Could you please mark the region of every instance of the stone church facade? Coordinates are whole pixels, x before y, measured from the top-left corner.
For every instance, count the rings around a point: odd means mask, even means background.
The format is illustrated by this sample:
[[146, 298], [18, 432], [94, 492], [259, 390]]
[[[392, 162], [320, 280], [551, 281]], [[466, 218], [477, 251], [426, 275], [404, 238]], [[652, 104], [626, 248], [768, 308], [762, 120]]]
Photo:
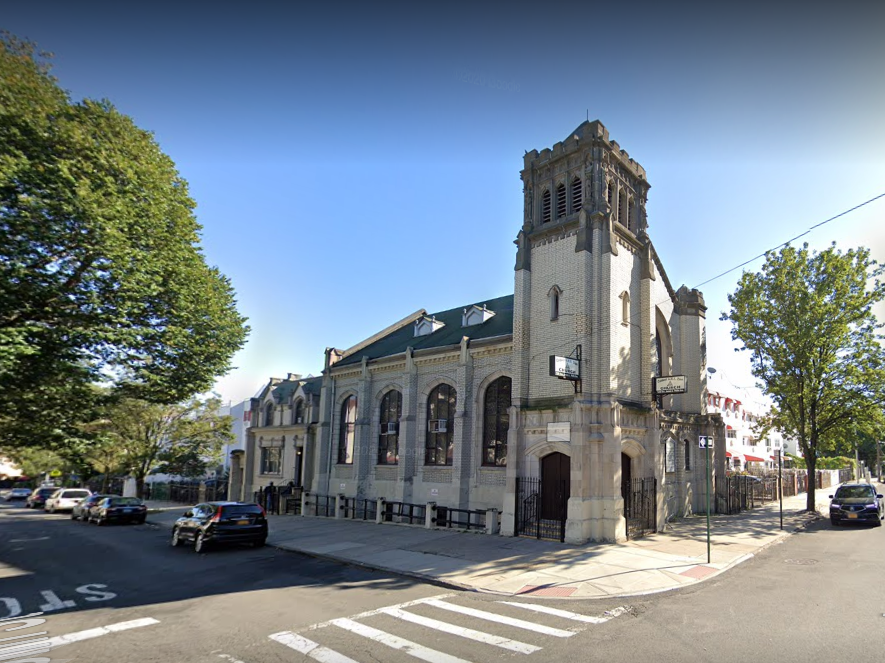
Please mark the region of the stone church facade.
[[[662, 530], [667, 519], [704, 509], [705, 473], [697, 435], [721, 435], [721, 418], [706, 415], [705, 305], [701, 292], [672, 286], [647, 232], [646, 203], [649, 187], [645, 172], [597, 122], [585, 122], [554, 147], [526, 153], [523, 164], [524, 216], [516, 237], [514, 293], [435, 313], [419, 310], [347, 350], [328, 348], [322, 377], [271, 382], [253, 402], [253, 421], [243, 467], [243, 497], [272, 480], [258, 460], [268, 445], [279, 444], [285, 457], [287, 439], [294, 464], [284, 461], [278, 480], [292, 480], [310, 493], [419, 504], [434, 502], [450, 509], [499, 510], [501, 534], [549, 534], [550, 521], [561, 525], [559, 538], [569, 542], [620, 541], [630, 536], [631, 519], [644, 518], [644, 529]], [[653, 377], [684, 376], [685, 393], [661, 396], [653, 393]], [[566, 379], [552, 375], [554, 365], [568, 367]]]

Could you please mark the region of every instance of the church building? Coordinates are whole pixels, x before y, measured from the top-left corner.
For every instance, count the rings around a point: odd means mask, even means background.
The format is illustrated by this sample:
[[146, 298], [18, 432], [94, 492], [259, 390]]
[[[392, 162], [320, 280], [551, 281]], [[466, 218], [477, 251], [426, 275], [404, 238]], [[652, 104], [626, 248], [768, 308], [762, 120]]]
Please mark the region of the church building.
[[648, 234], [646, 204], [649, 187], [644, 168], [619, 147], [599, 121], [585, 122], [552, 147], [525, 153], [522, 169], [524, 216], [517, 226], [513, 295], [467, 302], [458, 308], [435, 312], [419, 310], [346, 350], [327, 348], [323, 376], [272, 381], [253, 402], [252, 422], [242, 472], [242, 497], [268, 484], [292, 481], [310, 494], [439, 506], [469, 511], [498, 510], [501, 535], [526, 535], [572, 542], [616, 541], [663, 529], [667, 520], [705, 509], [705, 469], [698, 435], [721, 435], [721, 417], [706, 415], [705, 304], [700, 291], [673, 287]]

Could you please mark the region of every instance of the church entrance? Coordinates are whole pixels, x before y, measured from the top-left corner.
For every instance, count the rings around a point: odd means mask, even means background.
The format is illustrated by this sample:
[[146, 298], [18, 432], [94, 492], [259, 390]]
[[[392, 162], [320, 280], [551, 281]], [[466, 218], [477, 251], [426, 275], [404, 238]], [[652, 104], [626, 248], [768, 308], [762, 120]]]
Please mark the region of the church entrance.
[[627, 539], [635, 539], [656, 530], [656, 481], [654, 477], [633, 479], [632, 459], [627, 453], [622, 453], [621, 491], [624, 505], [624, 516], [626, 520]]
[[540, 478], [517, 478], [517, 516], [516, 530], [518, 535], [529, 536], [534, 538], [564, 541], [568, 499], [570, 495], [570, 457], [557, 451], [541, 458], [540, 466], [541, 474]]

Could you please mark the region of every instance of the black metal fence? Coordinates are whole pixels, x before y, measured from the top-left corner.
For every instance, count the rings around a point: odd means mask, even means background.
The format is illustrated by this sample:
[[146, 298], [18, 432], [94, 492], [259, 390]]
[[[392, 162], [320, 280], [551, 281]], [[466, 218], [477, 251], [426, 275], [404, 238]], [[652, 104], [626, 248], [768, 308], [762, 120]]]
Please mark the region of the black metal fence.
[[627, 528], [627, 539], [633, 539], [641, 537], [647, 533], [656, 531], [657, 523], [657, 483], [655, 477], [632, 479], [628, 490], [621, 492], [624, 499], [624, 512]]
[[336, 501], [336, 497], [329, 495], [311, 494], [308, 498], [313, 501], [315, 508], [315, 515], [325, 517], [335, 517]]
[[[228, 486], [226, 482], [213, 480], [203, 482], [196, 480], [191, 481], [177, 481], [144, 483], [143, 494], [145, 500], [171, 501], [186, 504], [196, 504], [200, 502], [224, 501], [228, 499]], [[204, 490], [201, 493], [201, 486], [205, 482]]]
[[371, 499], [349, 498], [344, 497], [342, 500], [341, 508], [343, 517], [351, 519], [371, 520], [375, 520], [377, 515], [377, 500]]
[[450, 528], [468, 530], [485, 530], [486, 526], [486, 516], [487, 512], [483, 510], [466, 510], [440, 506], [434, 507], [435, 516], [432, 517], [431, 521], [435, 526], [443, 528]]
[[540, 478], [516, 478], [516, 535], [564, 542], [567, 511], [568, 487], [565, 480], [554, 482], [550, 485], [543, 485]]
[[387, 522], [416, 524], [425, 524], [427, 504], [415, 504], [400, 502], [384, 502], [383, 520]]
[[285, 485], [283, 486], [268, 486], [253, 493], [253, 498], [254, 502], [261, 505], [268, 514], [278, 515], [285, 514], [293, 514], [297, 515], [301, 513], [301, 502], [302, 488]]

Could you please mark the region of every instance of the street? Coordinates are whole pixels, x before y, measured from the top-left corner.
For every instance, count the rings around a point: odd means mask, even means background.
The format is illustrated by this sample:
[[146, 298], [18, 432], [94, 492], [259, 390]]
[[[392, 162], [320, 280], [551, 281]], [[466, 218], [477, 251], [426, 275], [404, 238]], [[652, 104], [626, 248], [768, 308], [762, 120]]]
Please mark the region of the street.
[[229, 548], [196, 555], [191, 548], [170, 548], [167, 530], [151, 525], [99, 527], [71, 521], [66, 514], [51, 515], [3, 504], [0, 508], [0, 618], [43, 612], [47, 622], [40, 627], [53, 642], [52, 660], [114, 661], [237, 662], [248, 663], [313, 660], [333, 663], [422, 660], [437, 663], [508, 660], [524, 656], [562, 661], [744, 661], [754, 656], [789, 661], [830, 661], [847, 652], [859, 660], [877, 660], [885, 646], [885, 594], [881, 589], [883, 527], [833, 527], [824, 520], [712, 580], [678, 591], [608, 600], [534, 600], [448, 590], [420, 582], [273, 549]]

